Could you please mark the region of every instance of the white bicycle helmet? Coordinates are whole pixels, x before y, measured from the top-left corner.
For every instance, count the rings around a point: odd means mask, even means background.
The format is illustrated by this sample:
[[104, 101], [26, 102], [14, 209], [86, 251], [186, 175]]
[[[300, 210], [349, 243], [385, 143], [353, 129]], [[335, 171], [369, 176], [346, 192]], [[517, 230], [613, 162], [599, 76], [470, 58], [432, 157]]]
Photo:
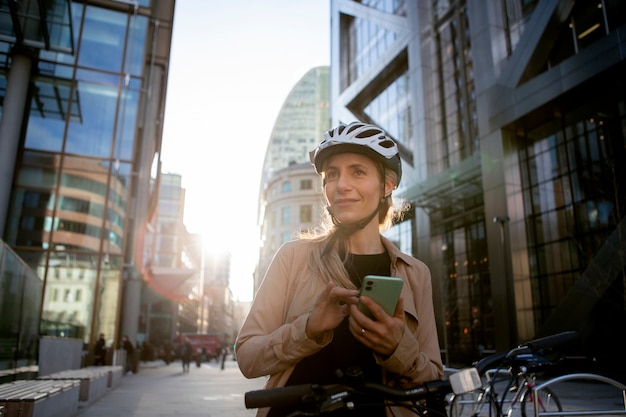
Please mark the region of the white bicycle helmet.
[[402, 172], [401, 161], [396, 143], [386, 135], [384, 131], [375, 125], [353, 122], [347, 125], [342, 124], [337, 127], [326, 132], [323, 140], [314, 150], [309, 153], [311, 163], [313, 164], [317, 173], [321, 174], [324, 160], [330, 156], [338, 153], [351, 152], [364, 154], [377, 161], [381, 162], [385, 168], [394, 171], [397, 175], [399, 184]]

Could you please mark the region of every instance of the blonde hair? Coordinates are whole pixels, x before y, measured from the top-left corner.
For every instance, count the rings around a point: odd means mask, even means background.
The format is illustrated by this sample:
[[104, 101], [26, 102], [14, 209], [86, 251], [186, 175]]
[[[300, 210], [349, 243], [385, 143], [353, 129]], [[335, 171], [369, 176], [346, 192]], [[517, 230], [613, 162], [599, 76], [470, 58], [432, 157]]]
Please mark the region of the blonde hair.
[[[341, 233], [340, 229], [334, 224], [330, 215], [324, 206], [322, 210], [322, 218], [320, 224], [314, 228], [301, 232], [298, 237], [314, 242], [312, 253], [309, 262], [310, 266], [324, 285], [330, 281], [343, 288], [356, 289], [355, 285], [351, 280], [345, 267], [345, 263], [350, 254], [349, 240], [345, 240], [346, 250], [341, 254], [336, 245], [322, 258], [322, 254], [333, 237], [337, 233]], [[382, 198], [378, 215], [380, 232], [389, 229], [394, 223], [402, 220], [405, 212], [411, 207], [408, 203], [399, 201], [395, 202], [391, 193], [386, 197]], [[384, 170], [386, 178], [391, 180], [397, 186], [398, 180], [397, 174], [390, 170]], [[381, 180], [383, 171], [381, 167]]]

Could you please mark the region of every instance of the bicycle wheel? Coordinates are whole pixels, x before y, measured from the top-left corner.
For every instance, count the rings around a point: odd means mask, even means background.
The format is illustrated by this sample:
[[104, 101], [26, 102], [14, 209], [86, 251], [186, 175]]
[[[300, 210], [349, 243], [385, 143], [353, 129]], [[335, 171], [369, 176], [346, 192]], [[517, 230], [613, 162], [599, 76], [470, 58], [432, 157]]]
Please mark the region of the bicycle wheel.
[[[563, 411], [560, 400], [553, 391], [548, 388], [540, 390], [536, 399], [539, 405], [539, 412], [558, 412]], [[521, 413], [522, 417], [529, 417], [534, 416], [534, 392], [531, 390], [527, 390], [523, 395], [521, 399]]]
[[469, 393], [454, 395], [450, 401], [449, 412], [450, 417], [499, 417], [498, 406], [494, 398], [485, 391], [474, 391]]

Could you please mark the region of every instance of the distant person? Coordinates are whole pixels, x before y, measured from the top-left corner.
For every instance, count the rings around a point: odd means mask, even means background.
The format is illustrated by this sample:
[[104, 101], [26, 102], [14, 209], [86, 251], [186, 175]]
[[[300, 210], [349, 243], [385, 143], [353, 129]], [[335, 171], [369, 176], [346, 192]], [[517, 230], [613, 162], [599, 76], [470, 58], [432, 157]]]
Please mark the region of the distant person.
[[101, 366], [105, 365], [107, 350], [105, 337], [104, 333], [100, 333], [98, 339], [95, 344], [94, 351], [94, 364], [97, 366]]
[[135, 349], [133, 345], [130, 341], [127, 335], [123, 335], [123, 342], [122, 347], [126, 353], [125, 374], [133, 373], [136, 371], [135, 362]]
[[190, 364], [192, 360], [193, 353], [192, 346], [189, 340], [189, 339], [186, 338], [183, 344], [181, 352], [181, 358], [183, 370], [183, 372], [189, 372]]
[[225, 368], [225, 364], [226, 356], [228, 355], [228, 351], [226, 347], [224, 347], [221, 349], [220, 356], [221, 366], [221, 370], [224, 370]]

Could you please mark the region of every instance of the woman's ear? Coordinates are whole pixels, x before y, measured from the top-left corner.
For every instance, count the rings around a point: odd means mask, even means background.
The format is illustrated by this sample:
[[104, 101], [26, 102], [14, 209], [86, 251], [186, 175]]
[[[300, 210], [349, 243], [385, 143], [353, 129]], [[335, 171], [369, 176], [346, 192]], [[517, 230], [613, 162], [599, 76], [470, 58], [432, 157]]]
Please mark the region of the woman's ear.
[[387, 198], [391, 196], [392, 192], [392, 191], [396, 189], [396, 185], [392, 178], [390, 176], [386, 176], [385, 181], [384, 197]]

